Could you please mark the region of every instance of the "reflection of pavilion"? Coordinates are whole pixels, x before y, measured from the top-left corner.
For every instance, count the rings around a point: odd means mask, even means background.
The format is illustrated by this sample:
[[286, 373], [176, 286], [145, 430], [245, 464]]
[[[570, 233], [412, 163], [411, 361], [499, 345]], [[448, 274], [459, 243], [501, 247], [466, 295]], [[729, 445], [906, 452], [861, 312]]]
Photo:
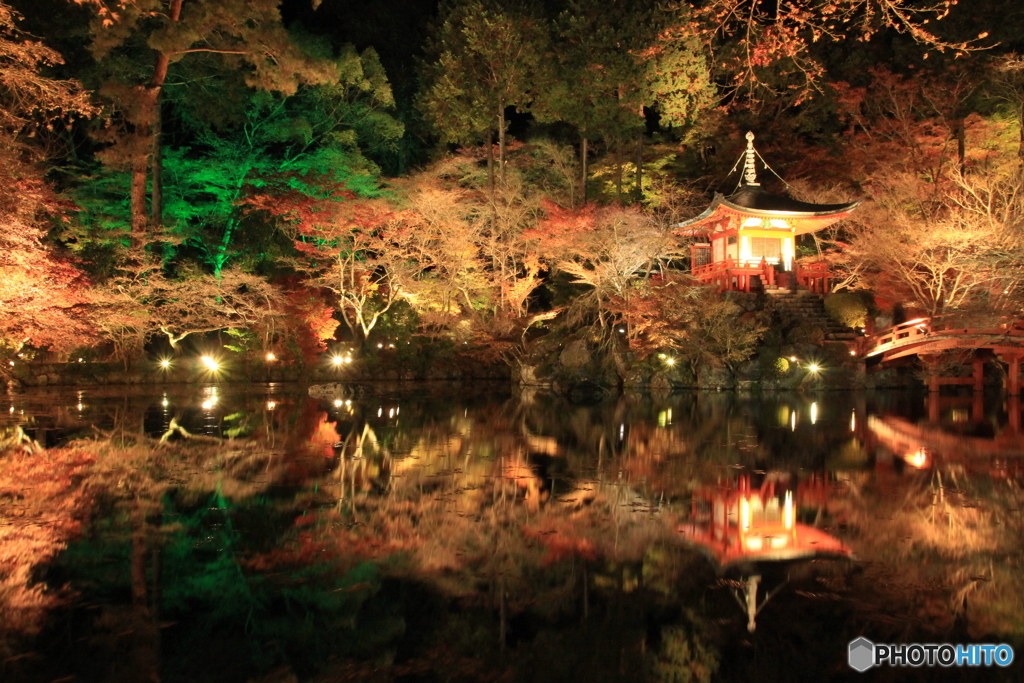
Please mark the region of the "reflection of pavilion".
[[823, 557], [847, 558], [851, 556], [850, 550], [838, 539], [818, 529], [797, 522], [797, 505], [801, 503], [822, 509], [828, 499], [828, 481], [819, 477], [797, 481], [794, 491], [791, 479], [784, 479], [771, 472], [760, 487], [752, 487], [750, 474], [742, 474], [732, 486], [705, 487], [694, 493], [690, 523], [681, 525], [679, 530], [687, 540], [708, 553], [723, 571], [737, 566], [746, 577], [741, 584], [743, 598], [738, 590], [734, 590], [735, 599], [746, 613], [748, 632], [756, 630], [756, 618], [765, 605], [785, 583], [778, 585], [758, 603], [762, 575], [752, 566], [775, 562], [788, 562]]
[[750, 475], [742, 475], [733, 487], [709, 487], [698, 490], [693, 497], [691, 522], [680, 527], [680, 531], [688, 541], [702, 547], [723, 569], [740, 562], [750, 563], [794, 560], [825, 556], [847, 557], [851, 552], [841, 541], [820, 530], [796, 521], [797, 506], [801, 501], [819, 507], [825, 502], [828, 484], [819, 478], [799, 483], [795, 491], [778, 478], [768, 477], [760, 488], [751, 487]]

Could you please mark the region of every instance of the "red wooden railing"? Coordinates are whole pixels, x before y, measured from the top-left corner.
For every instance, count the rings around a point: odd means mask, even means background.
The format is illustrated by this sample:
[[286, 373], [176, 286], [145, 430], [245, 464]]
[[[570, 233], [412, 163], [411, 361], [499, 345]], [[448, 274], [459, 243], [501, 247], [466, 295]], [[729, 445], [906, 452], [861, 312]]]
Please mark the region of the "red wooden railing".
[[774, 286], [776, 282], [776, 275], [774, 267], [763, 258], [759, 260], [739, 260], [728, 258], [722, 261], [715, 262], [692, 268], [692, 275], [704, 283], [717, 285], [719, 291], [735, 290], [751, 292], [752, 277], [759, 277], [763, 286]]
[[1019, 341], [1024, 341], [1024, 321], [1017, 321], [983, 327], [965, 327], [962, 320], [937, 316], [932, 318], [922, 317], [896, 325], [859, 340], [861, 355], [875, 355], [895, 348], [922, 341], [929, 337], [935, 338], [942, 337], [985, 337], [987, 342], [992, 337], [1004, 337]]
[[794, 264], [794, 274], [796, 279], [797, 285], [817, 294], [824, 295], [829, 293], [829, 289], [831, 274], [827, 262], [823, 261], [813, 263], [803, 264], [796, 262]]

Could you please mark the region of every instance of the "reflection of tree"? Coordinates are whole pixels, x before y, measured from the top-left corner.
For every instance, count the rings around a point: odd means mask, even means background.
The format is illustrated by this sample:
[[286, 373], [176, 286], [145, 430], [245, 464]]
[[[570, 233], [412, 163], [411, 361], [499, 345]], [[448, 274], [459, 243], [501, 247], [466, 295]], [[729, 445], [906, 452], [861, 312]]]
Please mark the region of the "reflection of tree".
[[[134, 399], [103, 407], [108, 427], [102, 441], [89, 445], [97, 460], [86, 481], [97, 498], [96, 534], [72, 546], [60, 561], [61, 571], [80, 585], [105, 586], [100, 617], [88, 616], [90, 646], [99, 652], [134, 652], [116, 665], [103, 662], [104, 674], [143, 679], [156, 668], [167, 678], [252, 678], [278, 666], [302, 678], [326, 666], [332, 672], [372, 680], [355, 662], [366, 662], [402, 642], [403, 659], [386, 671], [416, 675], [445, 672], [452, 661], [466, 681], [506, 675], [558, 681], [575, 671], [596, 680], [630, 680], [690, 672], [699, 681], [715, 668], [717, 642], [683, 606], [695, 604], [713, 580], [711, 566], [676, 541], [677, 510], [696, 485], [731, 475], [728, 465], [759, 460], [757, 415], [728, 397], [671, 397], [655, 403], [629, 398], [584, 409], [541, 396], [532, 406], [483, 400], [468, 408], [463, 400], [359, 395], [326, 404], [284, 396], [236, 399], [225, 388], [215, 405], [171, 396], [162, 412]], [[206, 659], [211, 652], [233, 653], [233, 671]], [[183, 427], [157, 443], [172, 421]], [[101, 409], [86, 398], [85, 413]]]
[[[868, 622], [881, 624], [894, 635], [914, 625], [923, 626], [938, 634], [951, 630], [966, 638], [999, 633], [1000, 637], [1018, 637], [1023, 632], [1024, 586], [1013, 566], [1020, 560], [1024, 530], [1018, 511], [1024, 502], [1020, 488], [1014, 481], [989, 481], [969, 476], [962, 466], [949, 465], [940, 471], [911, 473], [899, 478], [881, 474], [871, 481], [854, 487], [855, 495], [847, 498], [848, 508], [840, 513], [840, 520], [848, 525], [855, 552], [878, 560], [857, 586], [868, 590], [854, 602]], [[907, 615], [893, 623], [892, 614]], [[884, 614], [877, 606], [885, 605]]]
[[63, 601], [62, 591], [47, 590], [45, 584], [37, 582], [36, 573], [39, 566], [53, 559], [77, 534], [88, 505], [88, 495], [76, 482], [92, 459], [79, 449], [57, 449], [48, 451], [27, 440], [17, 429], [13, 436], [0, 439], [0, 611], [4, 615], [0, 623], [0, 655], [10, 656], [9, 641], [13, 634], [33, 635], [39, 630], [44, 612]]

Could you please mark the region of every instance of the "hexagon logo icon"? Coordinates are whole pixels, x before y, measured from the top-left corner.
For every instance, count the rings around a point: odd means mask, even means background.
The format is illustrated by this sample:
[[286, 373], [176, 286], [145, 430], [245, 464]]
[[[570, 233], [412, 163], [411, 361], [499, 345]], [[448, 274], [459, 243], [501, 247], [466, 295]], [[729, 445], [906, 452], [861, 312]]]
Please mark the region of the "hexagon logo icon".
[[850, 667], [859, 672], [864, 672], [873, 666], [874, 662], [874, 644], [870, 641], [863, 637], [860, 637], [849, 643], [848, 654], [848, 662]]

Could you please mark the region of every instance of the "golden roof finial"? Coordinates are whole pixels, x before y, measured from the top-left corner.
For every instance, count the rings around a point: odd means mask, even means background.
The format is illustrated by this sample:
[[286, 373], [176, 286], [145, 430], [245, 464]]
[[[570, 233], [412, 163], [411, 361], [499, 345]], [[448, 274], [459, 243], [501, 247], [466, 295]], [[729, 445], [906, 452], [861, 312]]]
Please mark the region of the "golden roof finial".
[[754, 136], [753, 132], [749, 131], [745, 135], [747, 142], [745, 155], [744, 174], [744, 180], [746, 185], [753, 186], [760, 186], [756, 179], [756, 171], [755, 166], [756, 152], [753, 145]]

